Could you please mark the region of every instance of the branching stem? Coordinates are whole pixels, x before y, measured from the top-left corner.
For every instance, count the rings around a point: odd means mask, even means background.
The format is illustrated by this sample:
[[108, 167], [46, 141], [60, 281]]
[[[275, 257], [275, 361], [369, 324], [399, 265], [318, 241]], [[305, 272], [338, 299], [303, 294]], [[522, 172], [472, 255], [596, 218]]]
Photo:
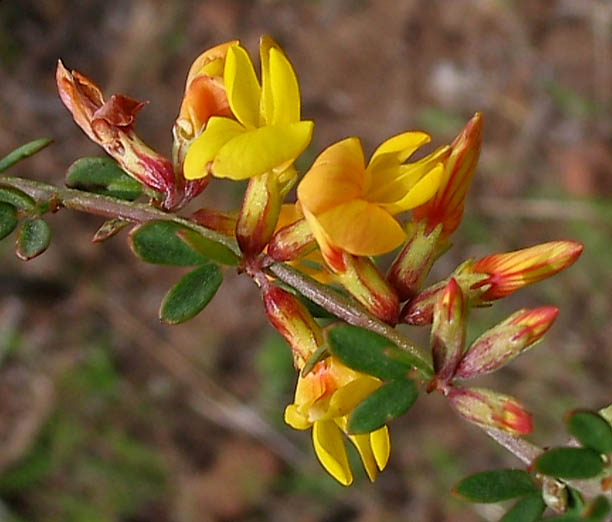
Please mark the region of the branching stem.
[[[25, 192], [45, 208], [55, 211], [63, 207], [82, 212], [112, 218], [119, 218], [135, 223], [141, 223], [156, 220], [165, 220], [174, 222], [190, 228], [207, 238], [224, 245], [240, 256], [238, 245], [233, 239], [197, 224], [190, 220], [158, 209], [146, 204], [125, 201], [114, 198], [47, 184], [22, 178], [0, 175], [0, 186], [10, 186]], [[432, 378], [433, 370], [431, 364], [422, 350], [399, 331], [376, 318], [356, 302], [337, 293], [317, 281], [284, 263], [272, 263], [267, 268], [268, 272], [332, 314], [350, 324], [364, 328], [382, 335], [390, 340], [403, 350], [423, 379]], [[521, 438], [515, 437], [499, 430], [484, 428], [485, 432], [495, 441], [528, 466], [545, 450]], [[595, 479], [590, 481], [568, 481], [568, 483], [586, 495], [593, 496], [602, 493]]]

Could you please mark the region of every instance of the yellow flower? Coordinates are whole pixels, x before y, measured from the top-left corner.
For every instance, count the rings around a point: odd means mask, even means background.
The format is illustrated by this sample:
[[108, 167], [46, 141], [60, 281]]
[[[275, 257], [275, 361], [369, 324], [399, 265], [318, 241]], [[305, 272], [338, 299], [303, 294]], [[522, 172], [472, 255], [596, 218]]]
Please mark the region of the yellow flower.
[[204, 177], [211, 173], [217, 177], [226, 177], [236, 180], [245, 179], [272, 171], [279, 175], [288, 169], [309, 144], [313, 129], [313, 122], [300, 120], [301, 107], [299, 87], [296, 75], [288, 59], [278, 45], [268, 37], [262, 37], [260, 44], [261, 84], [257, 78], [253, 64], [246, 50], [235, 42], [227, 48], [223, 71], [223, 81], [232, 118], [217, 116], [210, 117], [203, 133], [190, 145], [185, 159], [184, 174], [187, 179], [196, 179]]
[[383, 470], [387, 463], [390, 452], [390, 442], [388, 430], [386, 426], [370, 433], [349, 435], [346, 428], [349, 413], [364, 399], [381, 385], [381, 380], [349, 369], [332, 356], [316, 365], [310, 373], [299, 377], [295, 395], [295, 402], [285, 409], [285, 421], [295, 429], [304, 430], [312, 427], [312, 439], [315, 452], [323, 467], [340, 483], [347, 486], [352, 483], [353, 477], [342, 435], [344, 433], [355, 446], [360, 456], [367, 474], [373, 482], [379, 470]]
[[298, 186], [298, 200], [325, 257], [334, 265], [334, 259], [338, 257], [338, 249], [359, 256], [373, 256], [383, 254], [399, 246], [407, 238], [402, 226], [394, 217], [398, 213], [417, 207], [430, 199], [438, 188], [444, 168], [442, 162], [448, 154], [449, 148], [443, 147], [415, 163], [403, 163], [421, 146], [431, 139], [425, 132], [403, 132], [387, 140], [379, 146], [366, 167], [361, 142], [355, 137], [347, 138], [328, 147], [315, 161]]

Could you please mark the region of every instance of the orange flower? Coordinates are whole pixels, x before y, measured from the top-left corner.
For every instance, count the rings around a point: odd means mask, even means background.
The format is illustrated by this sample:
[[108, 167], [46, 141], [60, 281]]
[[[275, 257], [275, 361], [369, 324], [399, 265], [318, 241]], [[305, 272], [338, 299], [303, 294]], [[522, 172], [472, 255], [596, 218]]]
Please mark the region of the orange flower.
[[211, 116], [232, 116], [223, 79], [223, 73], [226, 55], [230, 46], [237, 45], [239, 41], [231, 41], [216, 46], [204, 52], [198, 56], [191, 66], [187, 77], [184, 96], [177, 119], [173, 128], [174, 142], [173, 154], [176, 162], [182, 164], [189, 146], [194, 139], [201, 134]]
[[298, 200], [325, 257], [334, 265], [333, 258], [338, 256], [338, 249], [359, 256], [373, 256], [383, 254], [399, 246], [407, 236], [394, 215], [422, 204], [434, 195], [439, 185], [443, 169], [442, 162], [448, 152], [448, 147], [444, 147], [414, 163], [404, 163], [419, 147], [431, 140], [427, 134], [415, 131], [403, 133], [388, 139], [379, 146], [366, 167], [361, 142], [355, 137], [347, 138], [328, 147], [315, 161], [298, 186]]

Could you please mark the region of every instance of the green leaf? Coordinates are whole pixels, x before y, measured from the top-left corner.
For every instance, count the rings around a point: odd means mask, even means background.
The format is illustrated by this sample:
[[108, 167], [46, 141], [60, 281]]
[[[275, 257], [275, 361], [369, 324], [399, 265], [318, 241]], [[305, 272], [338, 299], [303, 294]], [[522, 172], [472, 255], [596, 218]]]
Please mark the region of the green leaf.
[[1, 240], [8, 236], [16, 227], [18, 223], [17, 212], [14, 206], [4, 202], [0, 202], [0, 240]]
[[569, 479], [583, 479], [593, 477], [597, 475], [603, 470], [604, 464], [599, 453], [594, 450], [587, 448], [563, 447], [558, 447], [547, 451], [536, 459], [534, 464], [537, 471], [543, 474], [560, 478]]
[[377, 377], [384, 380], [403, 379], [412, 367], [401, 359], [401, 350], [388, 339], [380, 335], [358, 327], [342, 324], [330, 328], [327, 332], [328, 346], [331, 353], [352, 369]]
[[120, 218], [114, 218], [104, 222], [96, 232], [92, 238], [92, 242], [96, 243], [104, 241], [112, 237], [118, 233], [124, 228], [131, 224], [131, 222]]
[[536, 492], [526, 496], [518, 501], [504, 516], [499, 522], [536, 522], [544, 512], [546, 508], [546, 504], [543, 500], [540, 492]]
[[222, 282], [223, 277], [219, 266], [215, 264], [206, 264], [197, 268], [180, 279], [178, 283], [167, 293], [161, 304], [159, 315], [161, 320], [169, 324], [177, 324], [189, 320], [203, 310], [214, 296]]
[[502, 469], [477, 473], [466, 478], [459, 482], [452, 491], [453, 494], [464, 500], [480, 503], [494, 503], [530, 494], [536, 492], [536, 486], [532, 477], [526, 472], [522, 470], [510, 469]]
[[555, 517], [544, 518], [540, 519], [544, 522], [584, 522], [583, 518], [576, 515], [568, 515], [567, 513], [564, 515], [558, 515]]
[[132, 201], [139, 197], [142, 191], [142, 185], [123, 171], [113, 159], [102, 157], [85, 157], [77, 160], [70, 166], [66, 174], [65, 182], [68, 187], [114, 197], [125, 200]]
[[17, 248], [16, 253], [19, 258], [23, 260], [29, 260], [43, 253], [49, 245], [51, 237], [51, 231], [48, 223], [39, 217], [34, 219], [28, 219], [24, 221], [19, 231], [17, 242]]
[[603, 521], [610, 512], [611, 507], [609, 502], [604, 495], [600, 495], [594, 499], [592, 503], [586, 508], [584, 515], [585, 518], [592, 522], [598, 522]]
[[316, 364], [326, 358], [330, 355], [326, 345], [324, 344], [317, 348], [317, 349], [310, 357], [306, 362], [303, 367], [301, 371], [301, 376], [304, 377], [313, 369]]
[[4, 202], [10, 204], [19, 209], [27, 213], [34, 209], [36, 205], [35, 200], [25, 193], [20, 190], [13, 187], [5, 186], [0, 186], [0, 202]]
[[156, 264], [179, 266], [191, 266], [200, 265], [206, 262], [206, 258], [191, 248], [176, 234], [180, 231], [188, 230], [184, 226], [170, 221], [151, 221], [133, 228], [129, 236], [130, 246], [134, 254], [146, 262]]
[[229, 247], [205, 237], [193, 230], [185, 228], [178, 231], [178, 237], [184, 241], [192, 249], [208, 259], [227, 265], [234, 266], [238, 265], [240, 259]]
[[350, 434], [368, 433], [377, 430], [393, 419], [403, 414], [412, 407], [418, 396], [418, 388], [411, 379], [389, 381], [367, 397], [355, 407], [348, 420], [347, 429]]
[[612, 426], [602, 417], [595, 412], [578, 410], [570, 413], [566, 421], [568, 432], [582, 443], [583, 446], [591, 448], [603, 454], [608, 453], [612, 453]]
[[14, 150], [0, 160], [0, 172], [2, 172], [15, 164], [32, 155], [38, 152], [53, 142], [52, 138], [42, 138], [27, 143]]

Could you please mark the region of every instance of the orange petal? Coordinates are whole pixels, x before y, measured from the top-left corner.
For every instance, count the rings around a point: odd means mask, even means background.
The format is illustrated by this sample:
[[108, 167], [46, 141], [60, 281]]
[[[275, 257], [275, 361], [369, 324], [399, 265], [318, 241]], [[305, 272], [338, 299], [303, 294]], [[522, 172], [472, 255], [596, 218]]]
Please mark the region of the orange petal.
[[328, 235], [332, 243], [341, 249], [358, 256], [372, 256], [381, 255], [390, 251], [399, 246], [405, 240], [405, 233], [400, 224], [386, 211], [374, 204], [361, 200], [353, 200], [331, 209], [318, 217], [320, 224]]
[[352, 137], [333, 144], [320, 154], [302, 180], [297, 189], [298, 199], [303, 206], [310, 212], [317, 215], [343, 203], [359, 197], [363, 194], [365, 177], [365, 171], [363, 151], [358, 138]]

